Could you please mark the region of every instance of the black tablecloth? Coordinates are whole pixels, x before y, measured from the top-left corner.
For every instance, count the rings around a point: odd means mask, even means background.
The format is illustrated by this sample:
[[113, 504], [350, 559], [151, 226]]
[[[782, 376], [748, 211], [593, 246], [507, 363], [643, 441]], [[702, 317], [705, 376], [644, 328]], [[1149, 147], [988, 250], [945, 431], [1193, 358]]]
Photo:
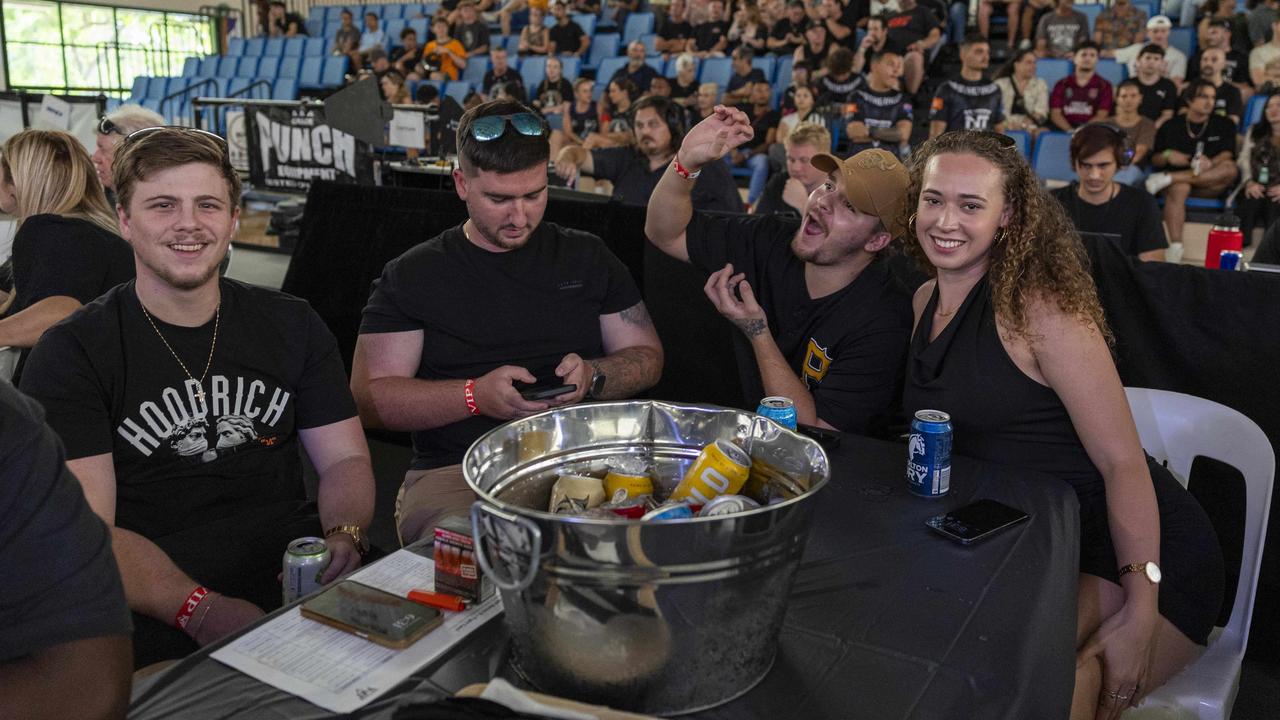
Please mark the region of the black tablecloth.
[[[830, 450], [834, 478], [820, 498], [806, 554], [795, 582], [774, 668], [758, 686], [734, 702], [690, 718], [987, 718], [1066, 717], [1073, 683], [1078, 534], [1078, 510], [1073, 492], [1063, 483], [955, 457], [950, 495], [938, 500], [919, 499], [906, 492], [904, 446], [845, 435]], [[324, 711], [208, 659], [209, 648], [184, 660], [149, 687], [136, 691], [130, 718], [326, 718]], [[399, 704], [439, 697], [506, 672], [500, 661], [506, 633], [499, 620], [484, 628], [442, 662], [423, 669], [396, 690], [366, 707], [358, 716], [387, 719]], [[1031, 520], [972, 547], [958, 546], [924, 528], [924, 519], [981, 497], [992, 497], [1029, 512]]]

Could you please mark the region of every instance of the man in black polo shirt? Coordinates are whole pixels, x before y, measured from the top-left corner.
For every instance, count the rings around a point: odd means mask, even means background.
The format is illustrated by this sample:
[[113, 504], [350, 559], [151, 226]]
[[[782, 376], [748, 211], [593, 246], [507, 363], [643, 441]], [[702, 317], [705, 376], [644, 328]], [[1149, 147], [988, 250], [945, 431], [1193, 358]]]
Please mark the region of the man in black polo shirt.
[[969, 35], [961, 46], [960, 54], [962, 65], [960, 77], [945, 82], [939, 86], [935, 93], [930, 112], [930, 138], [948, 131], [959, 130], [968, 130], [1001, 132], [1003, 128], [1002, 96], [998, 86], [984, 77], [984, 72], [989, 63], [989, 45], [986, 39], [979, 35]]
[[1171, 246], [1182, 244], [1185, 219], [1185, 202], [1189, 196], [1212, 198], [1221, 196], [1234, 184], [1238, 173], [1234, 159], [1236, 148], [1236, 126], [1226, 117], [1215, 113], [1216, 92], [1212, 84], [1199, 77], [1189, 82], [1181, 98], [1187, 110], [1184, 114], [1165, 123], [1157, 132], [1151, 156], [1155, 171], [1146, 181], [1146, 189], [1153, 195], [1165, 194], [1163, 215]]
[[657, 51], [665, 56], [682, 53], [689, 49], [690, 42], [694, 37], [692, 24], [687, 19], [687, 0], [672, 0], [666, 20], [659, 32], [656, 47]]
[[[672, 160], [683, 136], [683, 125], [678, 122], [683, 113], [666, 98], [646, 96], [633, 106], [634, 147], [587, 150], [580, 146], [569, 146], [562, 149], [556, 160], [557, 173], [570, 182], [579, 174], [612, 181], [614, 199], [631, 205], [646, 205], [655, 186]], [[743, 206], [727, 164], [722, 162], [708, 167], [693, 189], [694, 201], [699, 209], [726, 212], [742, 212]]]
[[912, 319], [910, 294], [876, 257], [902, 231], [897, 219], [906, 195], [909, 174], [895, 156], [879, 149], [866, 150], [844, 162], [824, 153], [813, 157], [814, 166], [828, 174], [828, 181], [811, 193], [799, 224], [774, 216], [714, 216], [693, 211], [689, 175], [719, 164], [725, 153], [752, 139], [749, 119], [737, 109], [718, 106], [713, 114], [689, 131], [676, 158], [655, 189], [646, 219], [646, 235], [659, 249], [708, 273], [707, 297], [743, 334], [759, 372], [744, 378], [750, 401], [769, 394], [793, 399], [799, 422], [863, 434], [878, 428], [882, 419], [897, 408]]
[[901, 56], [891, 51], [883, 51], [872, 55], [866, 81], [856, 88], [846, 121], [848, 136], [852, 144], [850, 151], [855, 152], [872, 147], [883, 147], [904, 157], [908, 154], [913, 115], [910, 99], [899, 88], [899, 79], [903, 70]]
[[708, 4], [707, 19], [694, 25], [693, 30], [694, 45], [693, 50], [698, 57], [722, 56], [728, 45], [727, 32], [730, 24], [724, 20], [724, 5], [722, 0], [712, 0]]
[[508, 60], [508, 54], [504, 46], [499, 45], [494, 47], [490, 52], [491, 66], [490, 70], [485, 73], [482, 83], [483, 94], [488, 97], [495, 84], [507, 84], [514, 83], [523, 89], [523, 79], [520, 73], [510, 67]]
[[766, 42], [769, 52], [784, 56], [793, 54], [798, 47], [805, 44], [804, 33], [811, 23], [805, 12], [804, 3], [799, 0], [792, 0], [788, 3], [786, 16], [776, 22]]
[[917, 92], [924, 77], [924, 72], [933, 49], [941, 41], [942, 35], [940, 25], [935, 15], [927, 9], [918, 5], [915, 0], [899, 0], [900, 11], [887, 17], [885, 24], [887, 31], [887, 40], [904, 53], [904, 76], [907, 92], [913, 94]]
[[741, 45], [732, 52], [732, 73], [726, 87], [722, 103], [735, 105], [748, 103], [757, 84], [768, 84], [763, 72], [758, 68], [753, 67], [754, 52], [749, 46]]
[[555, 54], [583, 57], [589, 49], [590, 39], [579, 25], [569, 16], [567, 2], [563, 0], [551, 3], [552, 13], [557, 23], [549, 30], [549, 38], [553, 46]]
[[1142, 102], [1138, 110], [1139, 114], [1152, 120], [1158, 128], [1173, 116], [1177, 107], [1178, 95], [1177, 87], [1172, 80], [1164, 76], [1165, 62], [1165, 49], [1158, 45], [1148, 44], [1141, 49], [1135, 61], [1136, 77], [1142, 96]]
[[[502, 100], [482, 104], [464, 113], [457, 132], [459, 167], [452, 172], [457, 191], [467, 208], [469, 219], [388, 262], [365, 307], [352, 365], [351, 385], [365, 425], [413, 432], [414, 457], [405, 482], [402, 518], [424, 510], [432, 517], [467, 512], [474, 497], [460, 475], [428, 474], [428, 470], [459, 463], [470, 443], [502, 422], [588, 399], [618, 399], [632, 396], [658, 382], [663, 362], [662, 347], [630, 272], [598, 237], [541, 221], [547, 204], [549, 143], [545, 119], [517, 102]], [[575, 389], [547, 400], [525, 400], [515, 383], [540, 381], [572, 385]]]
[[647, 93], [652, 80], [658, 75], [657, 71], [646, 62], [646, 48], [640, 41], [634, 41], [627, 48], [628, 63], [623, 67], [619, 68], [610, 79], [611, 82], [620, 78], [627, 78], [634, 84], [641, 94]]

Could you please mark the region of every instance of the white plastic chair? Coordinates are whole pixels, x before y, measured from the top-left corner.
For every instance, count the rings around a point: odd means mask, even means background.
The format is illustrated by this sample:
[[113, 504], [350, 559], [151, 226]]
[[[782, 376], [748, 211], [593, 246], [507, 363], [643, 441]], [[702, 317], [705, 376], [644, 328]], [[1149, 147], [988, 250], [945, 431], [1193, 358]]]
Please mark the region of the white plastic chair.
[[1246, 416], [1220, 404], [1194, 396], [1161, 390], [1126, 387], [1126, 394], [1144, 449], [1157, 460], [1165, 463], [1185, 486], [1194, 457], [1203, 456], [1229, 464], [1244, 474], [1246, 489], [1245, 525], [1240, 574], [1228, 625], [1212, 630], [1206, 652], [1125, 716], [1143, 716], [1148, 709], [1176, 708], [1203, 719], [1228, 720], [1238, 691], [1241, 664], [1246, 648], [1268, 518], [1275, 470], [1275, 453], [1263, 431]]

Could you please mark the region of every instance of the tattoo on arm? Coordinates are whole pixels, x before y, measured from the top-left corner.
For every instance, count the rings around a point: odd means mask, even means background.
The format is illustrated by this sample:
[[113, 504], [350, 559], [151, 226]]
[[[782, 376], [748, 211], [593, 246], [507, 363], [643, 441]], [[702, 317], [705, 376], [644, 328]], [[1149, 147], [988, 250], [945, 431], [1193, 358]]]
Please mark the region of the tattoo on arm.
[[768, 330], [767, 322], [764, 319], [747, 319], [743, 320], [735, 320], [734, 323], [748, 338], [755, 338]]
[[653, 325], [643, 300], [635, 305], [620, 312], [619, 315], [621, 319], [631, 325], [642, 327], [648, 327]]
[[622, 349], [606, 357], [591, 361], [594, 366], [607, 376], [600, 399], [619, 399], [629, 397], [656, 384], [660, 376], [661, 354], [652, 348], [643, 346], [636, 346]]

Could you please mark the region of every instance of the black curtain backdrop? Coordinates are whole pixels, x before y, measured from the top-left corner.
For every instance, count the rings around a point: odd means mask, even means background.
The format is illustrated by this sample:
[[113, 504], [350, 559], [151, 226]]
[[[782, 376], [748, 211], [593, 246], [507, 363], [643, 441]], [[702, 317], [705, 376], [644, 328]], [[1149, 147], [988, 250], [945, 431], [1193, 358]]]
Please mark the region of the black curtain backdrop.
[[[1280, 393], [1272, 379], [1280, 357], [1280, 277], [1133, 261], [1108, 244], [1085, 241], [1101, 298], [1117, 340], [1114, 352], [1124, 385], [1176, 391], [1210, 399], [1240, 411], [1260, 425], [1275, 448], [1280, 448]], [[349, 369], [362, 310], [372, 283], [388, 260], [466, 219], [465, 207], [452, 191], [365, 187], [318, 182], [311, 186], [300, 236], [282, 289], [309, 301], [335, 334]], [[641, 290], [667, 352], [663, 378], [647, 395], [669, 400], [744, 407], [732, 330], [704, 297], [702, 274], [654, 249], [643, 237], [645, 208], [552, 198], [544, 219], [596, 234], [628, 265]], [[1237, 474], [1199, 462], [1192, 478], [1192, 490], [1203, 503], [1221, 534], [1229, 565], [1238, 565], [1243, 497]], [[1280, 636], [1280, 523], [1272, 522], [1264, 557], [1249, 654], [1260, 659], [1280, 660], [1280, 647], [1261, 640]], [[917, 284], [921, 278], [899, 258], [893, 260], [896, 274]]]

